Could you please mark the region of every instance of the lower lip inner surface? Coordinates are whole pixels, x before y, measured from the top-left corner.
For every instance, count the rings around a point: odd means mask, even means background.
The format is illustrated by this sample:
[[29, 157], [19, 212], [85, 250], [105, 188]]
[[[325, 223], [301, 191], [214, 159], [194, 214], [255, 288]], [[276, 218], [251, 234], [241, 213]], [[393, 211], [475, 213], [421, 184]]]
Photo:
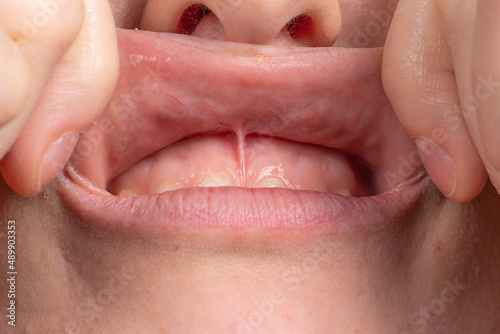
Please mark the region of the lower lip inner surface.
[[203, 187], [285, 188], [299, 190], [308, 190], [332, 193], [347, 196], [363, 196], [363, 187], [357, 168], [346, 154], [328, 148], [258, 135], [248, 135], [243, 138], [232, 133], [215, 135], [206, 135], [187, 138], [169, 146], [143, 159], [110, 182], [108, 190], [113, 194], [124, 196], [137, 196], [161, 193], [182, 188]]

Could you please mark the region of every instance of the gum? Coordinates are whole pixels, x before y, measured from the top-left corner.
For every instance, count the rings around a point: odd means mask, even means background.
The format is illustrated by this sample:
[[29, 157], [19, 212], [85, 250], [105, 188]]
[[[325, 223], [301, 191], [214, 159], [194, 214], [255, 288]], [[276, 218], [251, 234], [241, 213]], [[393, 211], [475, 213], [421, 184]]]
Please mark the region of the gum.
[[251, 188], [268, 187], [275, 187], [299, 190], [309, 190], [347, 195], [356, 195], [359, 189], [355, 173], [347, 156], [335, 150], [313, 145], [299, 143], [262, 136], [246, 136], [243, 140], [232, 134], [204, 136], [189, 138], [176, 143], [140, 161], [112, 181], [109, 187], [110, 192], [119, 195], [143, 195], [190, 187], [214, 187], [227, 186]]

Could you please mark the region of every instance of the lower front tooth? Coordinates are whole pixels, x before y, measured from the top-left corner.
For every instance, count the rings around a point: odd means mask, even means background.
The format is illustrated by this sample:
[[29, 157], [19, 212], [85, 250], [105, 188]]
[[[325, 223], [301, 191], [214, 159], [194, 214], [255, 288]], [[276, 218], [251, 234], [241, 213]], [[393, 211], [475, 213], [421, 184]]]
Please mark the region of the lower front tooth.
[[233, 186], [229, 179], [230, 178], [225, 175], [219, 174], [208, 174], [199, 184], [200, 187], [220, 187]]
[[282, 179], [275, 177], [270, 177], [260, 181], [257, 185], [257, 188], [288, 188]]

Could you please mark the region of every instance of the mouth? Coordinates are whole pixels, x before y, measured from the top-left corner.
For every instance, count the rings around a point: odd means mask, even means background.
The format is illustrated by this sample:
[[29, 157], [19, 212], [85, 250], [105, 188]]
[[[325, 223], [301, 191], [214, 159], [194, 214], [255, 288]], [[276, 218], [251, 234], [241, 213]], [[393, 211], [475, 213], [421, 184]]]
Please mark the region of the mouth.
[[421, 197], [427, 179], [413, 143], [399, 123], [382, 88], [380, 76], [383, 49], [309, 48], [305, 47], [265, 46], [208, 40], [186, 35], [117, 29], [121, 65], [119, 82], [110, 103], [92, 129], [83, 135], [65, 171], [58, 178], [59, 188], [67, 205], [89, 223], [103, 229], [128, 230], [135, 233], [165, 233], [178, 228], [272, 229], [293, 230], [376, 228], [402, 218]]

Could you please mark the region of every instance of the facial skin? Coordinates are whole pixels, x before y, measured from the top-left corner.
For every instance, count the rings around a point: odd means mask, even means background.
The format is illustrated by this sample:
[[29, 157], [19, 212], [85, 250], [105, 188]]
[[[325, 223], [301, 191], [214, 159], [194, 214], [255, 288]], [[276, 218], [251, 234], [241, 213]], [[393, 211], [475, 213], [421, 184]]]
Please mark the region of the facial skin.
[[[2, 163], [4, 178], [0, 180], [0, 243], [7, 245], [7, 220], [15, 219], [17, 236], [16, 329], [0, 322], [0, 332], [53, 333], [207, 333], [500, 333], [500, 289], [497, 283], [500, 276], [500, 196], [491, 182], [485, 183], [488, 174], [497, 186], [494, 159], [489, 159], [489, 141], [481, 141], [484, 113], [477, 120], [456, 115], [453, 106], [474, 90], [463, 74], [482, 66], [479, 61], [469, 64], [461, 54], [466, 52], [450, 36], [451, 52], [455, 57], [451, 66], [448, 53], [433, 48], [440, 43], [424, 34], [439, 35], [435, 27], [437, 14], [424, 4], [418, 5], [409, 1], [399, 4], [399, 10], [390, 27], [379, 22], [380, 32], [367, 40], [359, 39], [359, 33], [376, 20], [373, 14], [393, 8], [390, 1], [378, 0], [357, 2], [338, 0], [338, 6], [320, 0], [307, 3], [312, 8], [330, 8], [332, 16], [325, 15], [325, 36], [313, 37], [308, 44], [333, 37], [337, 48], [385, 47], [382, 72], [384, 87], [399, 119], [412, 138], [427, 138], [437, 142], [434, 130], [441, 129], [447, 136], [439, 143], [452, 157], [458, 176], [451, 187], [448, 175], [439, 171], [419, 148], [427, 173], [416, 179], [419, 191], [415, 201], [396, 220], [365, 229], [335, 231], [327, 230], [233, 230], [206, 228], [171, 228], [165, 233], [133, 233], [127, 228], [108, 228], [83, 215], [70, 204], [64, 191], [65, 184], [62, 175], [36, 196], [30, 198], [17, 195], [34, 195], [33, 184], [21, 182], [10, 170], [22, 156], [21, 148], [28, 146], [29, 140], [20, 137]], [[159, 11], [151, 9], [145, 22], [147, 1], [110, 0], [110, 4], [117, 28], [132, 29], [163, 22]], [[99, 110], [110, 97], [117, 73], [105, 66], [113, 74], [105, 75], [97, 62], [90, 73], [97, 76], [87, 82], [99, 81], [103, 85], [91, 93], [102, 98], [85, 107], [89, 110]], [[249, 35], [256, 44], [272, 44], [277, 41], [269, 31], [245, 35], [237, 16], [232, 26], [240, 31], [224, 32], [233, 42], [244, 43]], [[108, 37], [95, 39], [107, 56], [103, 61], [117, 67], [113, 48], [116, 38], [103, 18], [101, 27]], [[243, 0], [239, 13], [262, 13], [248, 16], [266, 20], [288, 15], [285, 10], [267, 18], [257, 6], [260, 2]], [[197, 31], [204, 38], [217, 36], [217, 22]], [[444, 2], [439, 2], [444, 22], [463, 14], [447, 10]], [[99, 112], [95, 111], [87, 120], [75, 121], [82, 132]], [[447, 76], [454, 68], [459, 78], [456, 88]], [[482, 40], [470, 37], [463, 44], [480, 45]], [[277, 1], [268, 0], [265, 8], [281, 8]], [[87, 25], [89, 12], [106, 13], [87, 4]], [[411, 52], [421, 53], [436, 57], [412, 58]], [[341, 26], [328, 25], [328, 20], [341, 18]], [[8, 305], [7, 293], [0, 293], [1, 304]], [[0, 268], [8, 268], [6, 256], [1, 256]], [[444, 100], [450, 112], [437, 110]], [[293, 47], [296, 42], [285, 38], [282, 44]], [[183, 7], [175, 0], [169, 0], [169, 7]], [[81, 105], [82, 101], [60, 102], [66, 105]], [[460, 29], [453, 24], [445, 26], [452, 31]], [[435, 121], [433, 125], [423, 124], [429, 118]], [[173, 14], [164, 21], [178, 20]], [[463, 18], [465, 31], [470, 20]], [[30, 119], [27, 128], [37, 124]], [[9, 291], [3, 280], [2, 291]], [[494, 97], [484, 102], [493, 105]], [[427, 117], [417, 116], [427, 110]], [[465, 122], [477, 124], [468, 128]], [[485, 0], [478, 8], [484, 10]], [[392, 127], [387, 132], [400, 131]]]

